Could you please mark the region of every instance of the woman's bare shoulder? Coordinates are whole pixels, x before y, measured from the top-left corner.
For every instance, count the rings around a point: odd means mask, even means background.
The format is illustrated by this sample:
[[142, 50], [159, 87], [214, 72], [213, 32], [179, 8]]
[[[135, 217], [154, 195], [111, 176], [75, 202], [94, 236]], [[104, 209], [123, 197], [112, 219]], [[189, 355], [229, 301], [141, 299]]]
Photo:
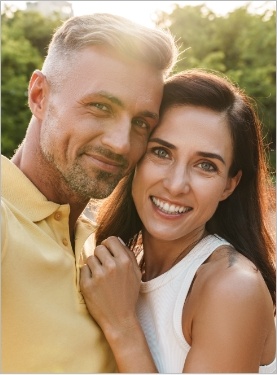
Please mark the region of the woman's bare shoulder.
[[269, 291], [261, 274], [255, 265], [232, 247], [225, 246], [216, 250], [203, 265], [199, 268], [184, 306], [183, 313], [183, 332], [186, 340], [191, 347], [190, 351], [187, 357], [184, 369], [188, 372], [204, 369], [216, 369], [220, 372], [228, 371], [233, 372], [257, 372], [260, 365], [272, 363], [275, 353], [275, 330], [273, 304]]
[[191, 336], [192, 330], [192, 325], [199, 321], [208, 323], [207, 318], [214, 321], [215, 326], [221, 321], [221, 325], [238, 325], [238, 320], [246, 323], [252, 319], [253, 325], [258, 322], [262, 324], [265, 330], [265, 334], [271, 330], [273, 318], [273, 305], [271, 297], [265, 282], [261, 274], [255, 265], [249, 260], [230, 246], [222, 246], [213, 253], [204, 264], [199, 267], [185, 304], [183, 319], [183, 326], [186, 333], [186, 337]]
[[232, 247], [224, 245], [217, 249], [197, 271], [195, 282], [197, 282], [199, 291], [201, 291], [202, 297], [212, 298], [214, 296], [223, 298], [223, 300], [228, 299], [246, 298], [255, 297], [256, 303], [260, 297], [263, 303], [271, 299], [270, 295], [265, 282], [260, 272], [252, 262]]

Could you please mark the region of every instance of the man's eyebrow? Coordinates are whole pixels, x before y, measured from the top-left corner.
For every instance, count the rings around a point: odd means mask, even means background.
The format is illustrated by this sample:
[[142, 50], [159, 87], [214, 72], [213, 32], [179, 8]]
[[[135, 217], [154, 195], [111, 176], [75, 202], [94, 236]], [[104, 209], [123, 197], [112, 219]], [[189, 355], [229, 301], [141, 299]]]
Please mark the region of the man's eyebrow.
[[144, 117], [149, 117], [154, 119], [157, 120], [159, 119], [159, 115], [156, 113], [148, 111], [143, 111], [138, 114]]
[[150, 138], [148, 142], [148, 143], [153, 142], [157, 143], [166, 147], [170, 149], [177, 149], [175, 148], [177, 147], [172, 144], [162, 139], [158, 138]]
[[[96, 94], [104, 98], [109, 100], [113, 103], [123, 108], [125, 107], [122, 101], [117, 97], [110, 93], [106, 91], [100, 91]], [[143, 111], [138, 114], [139, 115], [145, 117], [149, 117], [154, 119], [157, 120], [159, 119], [159, 114], [149, 111]]]
[[124, 106], [122, 101], [117, 97], [110, 93], [106, 91], [100, 91], [96, 93], [98, 95], [104, 98], [109, 100], [115, 104], [116, 104], [123, 108]]
[[197, 154], [200, 156], [209, 158], [216, 159], [220, 160], [225, 166], [226, 164], [224, 160], [220, 155], [215, 153], [205, 152], [199, 151]]

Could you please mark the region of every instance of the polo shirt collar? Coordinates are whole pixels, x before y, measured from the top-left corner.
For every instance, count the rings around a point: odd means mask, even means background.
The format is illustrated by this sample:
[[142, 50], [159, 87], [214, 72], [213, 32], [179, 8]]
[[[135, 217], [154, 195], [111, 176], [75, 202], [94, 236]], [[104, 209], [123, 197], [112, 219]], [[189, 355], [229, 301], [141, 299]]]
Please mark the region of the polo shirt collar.
[[2, 197], [6, 199], [20, 211], [23, 211], [26, 216], [33, 222], [41, 221], [55, 212], [60, 206], [59, 204], [47, 200], [47, 199], [17, 166], [6, 157], [1, 154], [1, 183]]

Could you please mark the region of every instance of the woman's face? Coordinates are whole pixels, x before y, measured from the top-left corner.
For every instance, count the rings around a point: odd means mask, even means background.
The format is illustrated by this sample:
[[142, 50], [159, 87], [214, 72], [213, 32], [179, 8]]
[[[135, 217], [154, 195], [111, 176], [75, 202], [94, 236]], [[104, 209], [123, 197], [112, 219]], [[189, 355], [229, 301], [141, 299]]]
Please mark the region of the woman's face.
[[163, 116], [160, 123], [150, 138], [145, 155], [137, 167], [133, 182], [132, 191], [133, 198], [139, 215], [147, 232], [155, 238], [170, 241], [177, 240], [194, 233], [203, 233], [206, 223], [213, 215], [220, 201], [224, 200], [233, 192], [240, 178], [240, 172], [236, 177], [230, 178], [228, 172], [232, 162], [233, 149], [231, 136], [224, 115], [203, 107], [186, 105], [182, 106], [169, 108]]

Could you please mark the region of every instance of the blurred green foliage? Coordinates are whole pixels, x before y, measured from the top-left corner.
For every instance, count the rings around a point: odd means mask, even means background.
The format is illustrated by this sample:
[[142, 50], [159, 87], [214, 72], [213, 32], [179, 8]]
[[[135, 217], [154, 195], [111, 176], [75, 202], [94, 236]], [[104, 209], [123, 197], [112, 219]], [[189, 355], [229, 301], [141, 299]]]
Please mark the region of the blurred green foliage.
[[[248, 10], [248, 6], [241, 7], [225, 16], [217, 16], [204, 5], [182, 7], [175, 5], [171, 13], [160, 12], [157, 16], [157, 25], [163, 28], [169, 28], [175, 37], [183, 53], [176, 67], [175, 72], [194, 67], [198, 67], [222, 72], [241, 87], [250, 96], [255, 100], [260, 117], [264, 125], [264, 135], [271, 148], [270, 157], [273, 171], [275, 170], [276, 138], [276, 42], [276, 11], [266, 11], [262, 14], [251, 14]], [[24, 137], [31, 115], [27, 102], [28, 81], [34, 69], [40, 69], [50, 40], [54, 30], [62, 22], [59, 15], [47, 18], [38, 13], [18, 10], [13, 12], [7, 7], [1, 15], [2, 27], [2, 73], [1, 77], [2, 93], [2, 154], [10, 157]]]
[[51, 18], [47, 18], [36, 12], [18, 10], [13, 13], [7, 5], [1, 15], [2, 32], [1, 33], [1, 153], [9, 157], [13, 156], [14, 151], [23, 140], [31, 115], [31, 113], [28, 107], [28, 83], [32, 73], [36, 69], [40, 69], [45, 56], [47, 52], [47, 48], [54, 30], [62, 23], [58, 14], [55, 15]]

